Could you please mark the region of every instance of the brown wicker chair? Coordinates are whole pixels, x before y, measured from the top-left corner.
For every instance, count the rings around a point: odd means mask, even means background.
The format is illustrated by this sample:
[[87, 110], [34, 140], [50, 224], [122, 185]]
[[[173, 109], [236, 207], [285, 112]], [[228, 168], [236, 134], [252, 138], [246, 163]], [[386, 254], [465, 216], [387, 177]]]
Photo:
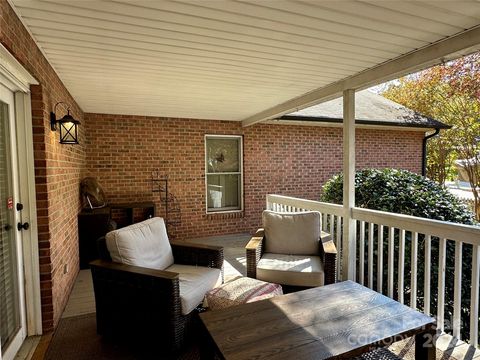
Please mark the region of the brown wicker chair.
[[[176, 273], [117, 263], [112, 262], [105, 244], [105, 238], [98, 240], [101, 259], [90, 262], [94, 288], [96, 305], [97, 333], [107, 337], [123, 338], [127, 341], [141, 344], [143, 350], [150, 348], [155, 348], [155, 354], [159, 359], [176, 353], [180, 350], [191, 333], [192, 325], [196, 311], [193, 311], [187, 315], [182, 315], [179, 282], [179, 275]], [[175, 264], [194, 265], [222, 269], [223, 279], [223, 248], [182, 242], [171, 243]]]
[[[331, 284], [336, 282], [337, 251], [331, 235], [322, 231], [319, 236], [320, 238], [317, 256], [320, 256], [320, 260], [323, 264], [324, 278], [324, 284]], [[261, 259], [265, 252], [266, 245], [268, 241], [265, 230], [263, 228], [259, 229], [246, 246], [247, 277], [257, 278], [257, 267]], [[293, 290], [299, 290], [306, 287], [287, 283], [283, 283], [280, 281], [270, 281], [282, 284], [287, 290], [287, 292]], [[268, 281], [270, 280], [259, 277], [260, 280]]]

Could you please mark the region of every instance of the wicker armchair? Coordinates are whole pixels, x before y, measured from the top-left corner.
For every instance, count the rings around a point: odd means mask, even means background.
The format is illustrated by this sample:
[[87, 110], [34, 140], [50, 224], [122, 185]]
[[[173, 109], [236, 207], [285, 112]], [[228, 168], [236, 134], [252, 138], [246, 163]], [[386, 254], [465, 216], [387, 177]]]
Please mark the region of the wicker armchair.
[[[302, 235], [296, 236], [294, 232], [299, 230], [294, 227], [300, 227], [303, 233], [310, 227], [304, 223], [299, 222], [298, 218], [308, 214], [303, 213], [293, 214], [277, 213], [265, 211], [263, 215], [264, 226], [269, 227], [271, 229], [259, 229], [246, 246], [247, 277], [256, 278], [266, 281], [279, 283], [288, 289], [296, 290], [310, 287], [336, 283], [337, 250], [330, 234], [322, 231], [318, 230], [318, 246], [315, 252], [310, 254], [320, 257], [321, 267], [323, 271], [323, 281], [318, 282], [315, 278], [312, 284], [305, 285], [296, 281], [299, 276], [310, 275], [310, 272], [297, 272], [293, 270], [297, 279], [291, 279], [292, 270], [282, 271], [283, 269], [275, 269], [277, 279], [272, 279], [267, 272], [259, 274], [258, 266], [263, 256], [269, 253], [271, 259], [277, 256], [283, 259], [288, 258], [291, 254], [295, 254], [295, 250], [288, 251], [274, 250], [275, 254], [270, 254], [271, 250], [268, 247], [269, 238], [266, 234], [269, 232], [273, 236], [274, 231], [270, 227], [276, 223], [271, 221], [266, 225], [266, 218], [272, 215], [278, 217], [274, 222], [282, 221], [282, 217], [296, 217], [297, 221], [287, 224], [287, 233], [293, 231], [294, 233], [287, 234], [288, 241], [293, 241], [298, 250], [298, 246], [302, 241]], [[319, 226], [319, 222], [316, 221], [320, 214], [313, 214], [313, 220], [314, 226]], [[295, 261], [299, 257], [292, 256]], [[281, 246], [286, 246], [284, 241]], [[296, 263], [293, 267], [299, 267]]]
[[[123, 338], [130, 342], [141, 343], [142, 347], [150, 348], [155, 347], [156, 356], [165, 357], [178, 352], [183, 346], [191, 331], [195, 310], [187, 314], [183, 314], [180, 287], [181, 277], [178, 273], [112, 262], [105, 243], [105, 237], [98, 240], [101, 259], [90, 263], [94, 287], [96, 306], [97, 332], [103, 336], [119, 338]], [[223, 282], [223, 248], [182, 242], [172, 242], [171, 247], [175, 264], [180, 264], [221, 269], [221, 274]]]

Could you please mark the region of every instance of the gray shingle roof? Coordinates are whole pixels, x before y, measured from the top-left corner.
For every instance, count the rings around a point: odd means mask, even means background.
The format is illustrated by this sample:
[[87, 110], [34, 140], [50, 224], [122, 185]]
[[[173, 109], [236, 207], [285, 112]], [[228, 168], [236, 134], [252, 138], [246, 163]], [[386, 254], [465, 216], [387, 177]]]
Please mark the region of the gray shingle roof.
[[[421, 128], [433, 128], [448, 129], [450, 126], [431, 118], [422, 115], [414, 111], [373, 92], [366, 90], [356, 92], [356, 123], [368, 125], [399, 126]], [[281, 120], [291, 120], [339, 123], [343, 122], [343, 101], [341, 97], [333, 100], [285, 115], [279, 118]]]

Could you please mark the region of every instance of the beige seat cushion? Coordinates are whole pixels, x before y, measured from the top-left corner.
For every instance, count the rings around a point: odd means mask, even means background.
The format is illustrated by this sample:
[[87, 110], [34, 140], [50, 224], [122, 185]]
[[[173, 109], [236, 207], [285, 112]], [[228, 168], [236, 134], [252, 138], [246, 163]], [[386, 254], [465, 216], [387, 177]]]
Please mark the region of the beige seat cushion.
[[298, 255], [315, 255], [319, 253], [319, 242], [321, 230], [320, 227], [320, 213], [314, 211], [310, 212], [292, 213], [281, 213], [265, 210], [262, 215], [263, 225], [265, 232], [265, 251], [271, 253]]
[[180, 274], [179, 275], [179, 279], [180, 295], [183, 315], [187, 315], [199, 305], [203, 300], [206, 292], [222, 284], [222, 278], [220, 269], [188, 265], [174, 264], [164, 270]]
[[324, 270], [323, 265], [319, 256], [313, 256], [291, 255], [268, 253], [264, 253], [257, 266], [257, 279], [269, 282], [285, 285], [311, 287], [324, 286]]
[[174, 263], [173, 255], [170, 243], [167, 234], [165, 224], [163, 219], [157, 217], [110, 232], [106, 236], [106, 244], [111, 257], [114, 262], [154, 269], [163, 270]]

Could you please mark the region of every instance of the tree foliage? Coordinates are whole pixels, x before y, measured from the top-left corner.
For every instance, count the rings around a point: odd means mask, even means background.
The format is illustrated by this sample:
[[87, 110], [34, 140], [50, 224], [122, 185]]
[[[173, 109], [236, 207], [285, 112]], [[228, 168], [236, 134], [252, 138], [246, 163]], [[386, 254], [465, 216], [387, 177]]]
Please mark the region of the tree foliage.
[[458, 159], [465, 160], [467, 173], [474, 197], [474, 204], [477, 220], [480, 220], [480, 97], [480, 52], [469, 56], [428, 69], [417, 74], [402, 78], [388, 87], [383, 96], [414, 110], [426, 116], [440, 121], [452, 126], [450, 130], [442, 131], [438, 137], [430, 139], [428, 145], [427, 176], [442, 184], [455, 174], [454, 161]]

